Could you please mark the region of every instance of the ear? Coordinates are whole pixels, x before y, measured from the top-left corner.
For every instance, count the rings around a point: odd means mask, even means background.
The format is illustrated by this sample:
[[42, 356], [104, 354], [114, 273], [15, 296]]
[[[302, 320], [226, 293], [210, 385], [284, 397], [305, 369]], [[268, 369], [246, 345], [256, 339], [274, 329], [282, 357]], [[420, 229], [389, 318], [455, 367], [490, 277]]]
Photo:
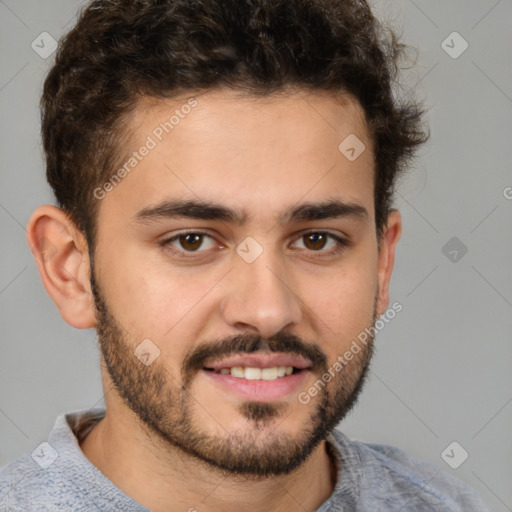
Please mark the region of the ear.
[[44, 205], [37, 208], [31, 216], [27, 225], [26, 235], [28, 243], [34, 255], [44, 287], [59, 309], [62, 317], [70, 325], [76, 328], [83, 329], [94, 327], [96, 323], [94, 302], [90, 286], [90, 265], [87, 242], [83, 234], [70, 219], [64, 211], [51, 205]]
[[379, 246], [378, 267], [378, 295], [376, 312], [378, 316], [382, 315], [388, 307], [389, 303], [389, 285], [394, 265], [395, 253], [396, 247], [401, 236], [402, 228], [401, 216], [398, 210], [393, 209], [389, 213], [385, 228], [382, 235]]

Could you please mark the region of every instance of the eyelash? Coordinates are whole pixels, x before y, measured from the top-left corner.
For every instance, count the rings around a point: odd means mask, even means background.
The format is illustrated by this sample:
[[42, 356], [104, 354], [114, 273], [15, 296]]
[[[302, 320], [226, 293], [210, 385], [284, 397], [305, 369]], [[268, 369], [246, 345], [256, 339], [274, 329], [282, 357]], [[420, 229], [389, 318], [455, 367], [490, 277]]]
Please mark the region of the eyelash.
[[[190, 254], [193, 256], [184, 256], [190, 259], [195, 258], [194, 254], [199, 254], [207, 251], [183, 251], [169, 245], [174, 241], [188, 234], [194, 234], [203, 235], [213, 239], [211, 234], [205, 231], [199, 229], [195, 230], [184, 231], [177, 234], [160, 242], [159, 241], [159, 246], [164, 247], [168, 250], [177, 255], [182, 256], [185, 254]], [[326, 231], [311, 230], [307, 232], [302, 233], [299, 239], [311, 234], [319, 234], [326, 235], [328, 238], [337, 242], [337, 246], [329, 251], [325, 251], [319, 250], [317, 251], [305, 249], [312, 253], [317, 253], [324, 257], [334, 256], [350, 245], [349, 241], [334, 234]]]

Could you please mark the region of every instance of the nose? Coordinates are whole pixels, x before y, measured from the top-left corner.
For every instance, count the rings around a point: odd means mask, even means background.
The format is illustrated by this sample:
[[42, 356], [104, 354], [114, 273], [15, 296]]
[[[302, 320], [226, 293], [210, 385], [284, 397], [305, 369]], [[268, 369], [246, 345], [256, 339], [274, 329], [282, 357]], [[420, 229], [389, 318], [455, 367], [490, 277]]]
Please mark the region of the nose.
[[229, 281], [225, 289], [225, 295], [221, 303], [221, 313], [225, 322], [236, 330], [251, 331], [266, 339], [284, 329], [297, 325], [301, 321], [302, 315], [301, 303], [294, 288], [293, 284], [277, 258], [272, 255], [270, 251], [264, 251], [254, 262], [248, 263], [240, 258], [236, 261], [233, 269], [228, 275]]

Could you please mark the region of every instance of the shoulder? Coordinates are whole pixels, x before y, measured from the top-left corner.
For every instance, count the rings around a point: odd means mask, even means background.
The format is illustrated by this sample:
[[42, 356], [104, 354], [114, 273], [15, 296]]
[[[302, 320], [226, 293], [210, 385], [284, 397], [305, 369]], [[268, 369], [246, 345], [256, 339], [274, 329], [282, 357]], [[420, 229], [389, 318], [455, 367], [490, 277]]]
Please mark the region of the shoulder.
[[359, 492], [368, 505], [377, 506], [381, 510], [398, 510], [403, 505], [405, 510], [430, 510], [438, 512], [489, 512], [476, 491], [467, 484], [434, 464], [415, 458], [399, 448], [390, 445], [369, 443], [352, 440], [336, 429], [333, 436], [342, 453], [347, 455], [349, 463], [360, 465]]
[[[0, 511], [14, 512], [32, 510], [40, 512], [51, 512], [59, 510], [74, 510], [78, 511], [87, 510], [87, 493], [82, 492], [84, 478], [91, 477], [96, 483], [95, 474], [95, 468], [87, 462], [80, 450], [77, 440], [68, 422], [74, 421], [89, 411], [81, 410], [66, 414], [60, 414], [57, 418], [47, 441], [43, 441], [26, 453], [0, 468]], [[98, 415], [98, 409], [91, 412]]]
[[[32, 452], [26, 453], [8, 464], [0, 468], [0, 510], [4, 510], [14, 512], [25, 510], [50, 511], [58, 508], [49, 508], [49, 504], [53, 503], [57, 504], [59, 498], [65, 490], [65, 479], [49, 467], [44, 468], [44, 458], [47, 464], [54, 455], [51, 451], [51, 447], [47, 443], [41, 445]], [[38, 456], [43, 462], [42, 467], [36, 461]]]

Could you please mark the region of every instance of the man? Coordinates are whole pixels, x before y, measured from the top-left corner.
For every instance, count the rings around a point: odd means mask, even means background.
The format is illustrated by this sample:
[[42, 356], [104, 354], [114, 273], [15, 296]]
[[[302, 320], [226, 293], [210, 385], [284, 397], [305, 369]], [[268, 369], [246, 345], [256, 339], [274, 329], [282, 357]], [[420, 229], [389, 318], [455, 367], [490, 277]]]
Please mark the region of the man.
[[44, 285], [67, 323], [79, 329], [96, 327], [99, 339], [106, 409], [82, 410], [59, 416], [47, 442], [3, 468], [0, 477], [2, 502], [7, 510], [240, 511], [336, 511], [389, 510], [482, 511], [486, 507], [471, 488], [432, 465], [413, 458], [397, 448], [353, 441], [334, 428], [356, 403], [370, 365], [377, 318], [391, 311], [388, 289], [401, 230], [400, 213], [390, 206], [395, 180], [427, 136], [421, 125], [422, 109], [414, 103], [397, 104], [391, 87], [403, 47], [392, 37], [387, 39], [365, 2], [332, 0], [284, 1], [97, 0], [84, 9], [76, 26], [60, 43], [55, 64], [44, 83], [42, 126], [48, 178], [60, 206], [41, 205], [32, 215], [27, 231]]

